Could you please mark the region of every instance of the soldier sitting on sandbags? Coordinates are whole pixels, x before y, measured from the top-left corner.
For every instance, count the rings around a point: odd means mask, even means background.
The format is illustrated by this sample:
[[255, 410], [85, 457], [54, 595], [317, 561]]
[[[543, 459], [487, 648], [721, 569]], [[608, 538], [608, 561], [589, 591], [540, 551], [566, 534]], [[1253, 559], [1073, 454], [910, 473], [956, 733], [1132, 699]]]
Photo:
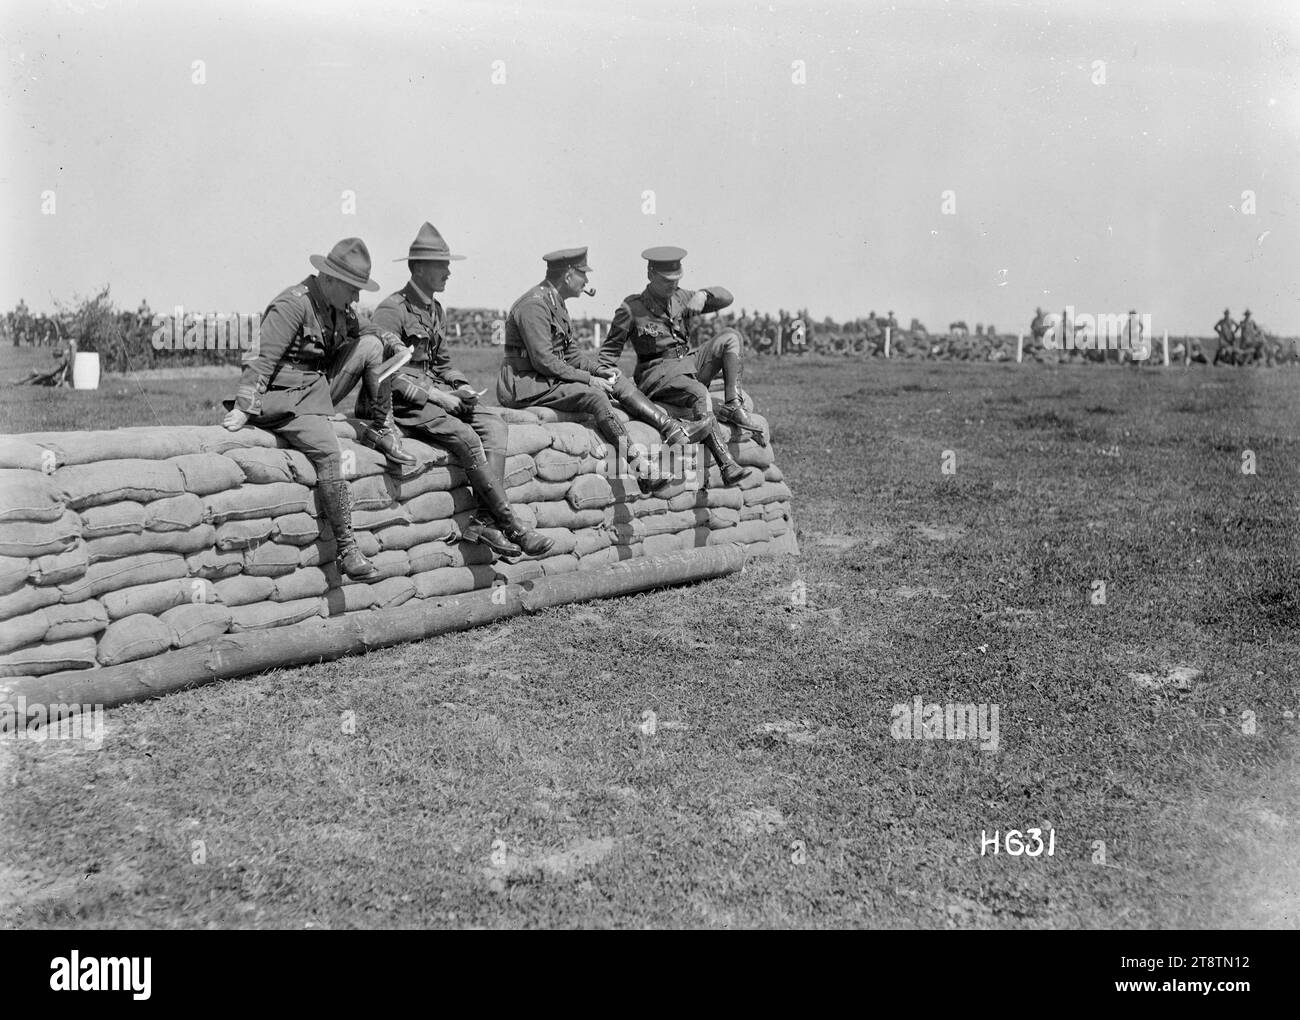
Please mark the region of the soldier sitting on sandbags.
[[411, 277], [405, 287], [383, 299], [372, 317], [372, 327], [395, 335], [413, 352], [409, 363], [401, 367], [393, 382], [394, 419], [405, 432], [449, 450], [463, 468], [481, 506], [461, 533], [463, 540], [483, 544], [502, 557], [547, 556], [555, 543], [526, 526], [513, 511], [505, 492], [505, 466], [507, 458], [507, 425], [496, 412], [477, 406], [478, 395], [463, 374], [453, 368], [443, 346], [447, 314], [434, 295], [443, 292], [450, 275], [450, 261], [463, 260], [464, 256], [452, 254], [446, 241], [432, 224], [425, 222], [409, 248], [406, 260]]
[[587, 262], [587, 247], [555, 251], [543, 256], [547, 267], [545, 279], [518, 299], [510, 309], [505, 326], [505, 349], [497, 385], [498, 402], [509, 408], [545, 407], [561, 411], [590, 414], [601, 437], [621, 450], [642, 490], [656, 492], [671, 483], [671, 478], [659, 476], [641, 449], [631, 442], [624, 422], [614, 414], [614, 400], [631, 417], [654, 426], [671, 446], [697, 442], [697, 428], [676, 421], [659, 409], [637, 386], [611, 365], [603, 366], [594, 352], [578, 351], [565, 301], [584, 292], [590, 267]]
[[329, 419], [335, 412], [333, 392], [346, 393], [364, 376], [372, 419], [363, 440], [400, 465], [415, 465], [415, 458], [401, 448], [400, 437], [391, 421], [391, 392], [382, 378], [383, 344], [376, 335], [362, 335], [353, 306], [361, 289], [378, 290], [378, 284], [369, 278], [371, 260], [365, 244], [357, 237], [339, 241], [327, 256], [310, 256], [317, 273], [281, 292], [269, 305], [261, 321], [259, 349], [247, 355], [237, 395], [224, 401], [228, 411], [222, 425], [233, 432], [249, 425], [274, 432], [308, 457], [316, 469], [319, 504], [335, 535], [338, 565], [350, 578], [367, 580], [379, 572], [359, 549], [353, 535], [351, 489], [342, 474], [341, 447]]

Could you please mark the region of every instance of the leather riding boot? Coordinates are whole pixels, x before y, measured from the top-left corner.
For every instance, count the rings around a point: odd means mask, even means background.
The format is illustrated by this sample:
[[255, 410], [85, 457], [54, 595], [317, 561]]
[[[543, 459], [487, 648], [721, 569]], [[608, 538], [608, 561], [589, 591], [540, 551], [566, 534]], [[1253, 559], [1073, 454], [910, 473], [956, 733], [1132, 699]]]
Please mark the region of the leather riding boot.
[[363, 442], [382, 453], [389, 462], [404, 466], [414, 466], [418, 460], [404, 449], [401, 442], [401, 432], [396, 426], [393, 416], [391, 381], [386, 379], [381, 382], [372, 381], [372, 371], [368, 369], [365, 378], [365, 388], [359, 399], [358, 415], [362, 414], [362, 406], [369, 423], [362, 437]]
[[663, 411], [639, 389], [629, 386], [618, 393], [618, 402], [630, 417], [653, 426], [669, 445], [684, 445], [698, 440], [691, 437], [683, 423], [671, 417]]
[[738, 464], [732, 457], [727, 447], [725, 438], [720, 427], [715, 426], [704, 440], [704, 444], [709, 451], [718, 467], [721, 474], [724, 486], [731, 486], [736, 484], [747, 476], [748, 472], [746, 468]]
[[321, 508], [333, 531], [337, 547], [336, 561], [340, 569], [352, 579], [363, 580], [376, 576], [380, 571], [364, 555], [357, 546], [352, 530], [352, 505], [350, 489], [347, 481], [341, 478], [318, 477], [317, 485]]
[[481, 506], [462, 533], [463, 540], [484, 544], [501, 557], [516, 558], [524, 555], [545, 556], [554, 546], [553, 540], [523, 526], [514, 513], [503, 490], [505, 454], [488, 454], [485, 464], [465, 469], [469, 481]]

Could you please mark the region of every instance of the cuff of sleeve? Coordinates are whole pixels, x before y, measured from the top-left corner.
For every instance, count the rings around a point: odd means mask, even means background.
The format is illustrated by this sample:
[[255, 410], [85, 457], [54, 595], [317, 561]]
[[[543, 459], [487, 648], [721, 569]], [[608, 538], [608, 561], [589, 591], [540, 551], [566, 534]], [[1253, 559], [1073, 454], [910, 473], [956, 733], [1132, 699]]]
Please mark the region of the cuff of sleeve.
[[464, 385], [469, 385], [468, 377], [457, 371], [446, 372], [444, 376], [447, 383], [454, 387]]

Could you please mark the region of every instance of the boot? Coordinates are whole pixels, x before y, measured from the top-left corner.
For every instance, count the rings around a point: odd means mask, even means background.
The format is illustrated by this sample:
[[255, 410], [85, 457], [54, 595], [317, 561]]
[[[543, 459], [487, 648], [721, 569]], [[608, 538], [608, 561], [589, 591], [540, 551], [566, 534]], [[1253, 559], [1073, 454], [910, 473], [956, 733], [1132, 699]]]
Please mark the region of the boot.
[[500, 556], [514, 558], [524, 555], [546, 556], [554, 546], [553, 540], [523, 526], [515, 515], [504, 493], [504, 470], [506, 455], [502, 452], [486, 453], [485, 463], [473, 468], [466, 468], [466, 474], [478, 500], [483, 508], [471, 518], [470, 523], [462, 533], [463, 539], [486, 545]]
[[336, 541], [336, 561], [340, 569], [349, 577], [356, 580], [365, 580], [378, 575], [380, 571], [359, 549], [353, 536], [351, 523], [352, 505], [350, 489], [345, 479], [322, 475], [318, 480], [317, 486], [322, 513], [329, 522]]
[[[732, 458], [726, 445], [726, 441], [721, 428], [715, 425], [704, 439], [704, 444], [709, 451], [718, 467], [721, 474], [724, 486], [736, 485], [747, 476], [748, 472], [746, 468], [740, 465]], [[712, 415], [707, 420], [712, 421]]]
[[685, 445], [699, 440], [694, 428], [688, 429], [687, 424], [671, 417], [662, 410], [642, 392], [634, 387], [630, 387], [618, 394], [618, 401], [631, 418], [653, 425], [669, 445]]
[[378, 370], [367, 369], [363, 391], [359, 398], [358, 416], [362, 415], [361, 406], [369, 420], [369, 424], [362, 437], [363, 442], [382, 453], [392, 463], [407, 467], [414, 466], [417, 462], [416, 458], [404, 450], [401, 443], [401, 434], [394, 422], [391, 383], [390, 379], [377, 379]]

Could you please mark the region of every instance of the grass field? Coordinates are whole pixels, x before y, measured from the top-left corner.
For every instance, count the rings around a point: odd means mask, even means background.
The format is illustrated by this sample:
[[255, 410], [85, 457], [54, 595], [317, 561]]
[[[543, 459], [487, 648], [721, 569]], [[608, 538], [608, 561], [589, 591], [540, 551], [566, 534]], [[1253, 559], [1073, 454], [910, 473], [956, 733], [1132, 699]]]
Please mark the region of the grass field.
[[[111, 712], [100, 751], [64, 742], [0, 744], [0, 924], [18, 927], [686, 926], [1059, 927], [1298, 926], [1300, 793], [1295, 780], [1300, 681], [1300, 372], [918, 363], [810, 358], [749, 363], [746, 385], [773, 423], [774, 450], [792, 490], [802, 558], [751, 564], [742, 575], [691, 587], [584, 605], [331, 663], [243, 678]], [[5, 390], [3, 431], [215, 422], [228, 379], [109, 381], [99, 393]], [[892, 708], [916, 699], [997, 706], [998, 750], [973, 741], [893, 739]], [[1034, 827], [1055, 833], [1053, 856], [981, 855], [981, 833]], [[480, 387], [491, 381], [496, 353], [477, 349], [458, 358]]]

